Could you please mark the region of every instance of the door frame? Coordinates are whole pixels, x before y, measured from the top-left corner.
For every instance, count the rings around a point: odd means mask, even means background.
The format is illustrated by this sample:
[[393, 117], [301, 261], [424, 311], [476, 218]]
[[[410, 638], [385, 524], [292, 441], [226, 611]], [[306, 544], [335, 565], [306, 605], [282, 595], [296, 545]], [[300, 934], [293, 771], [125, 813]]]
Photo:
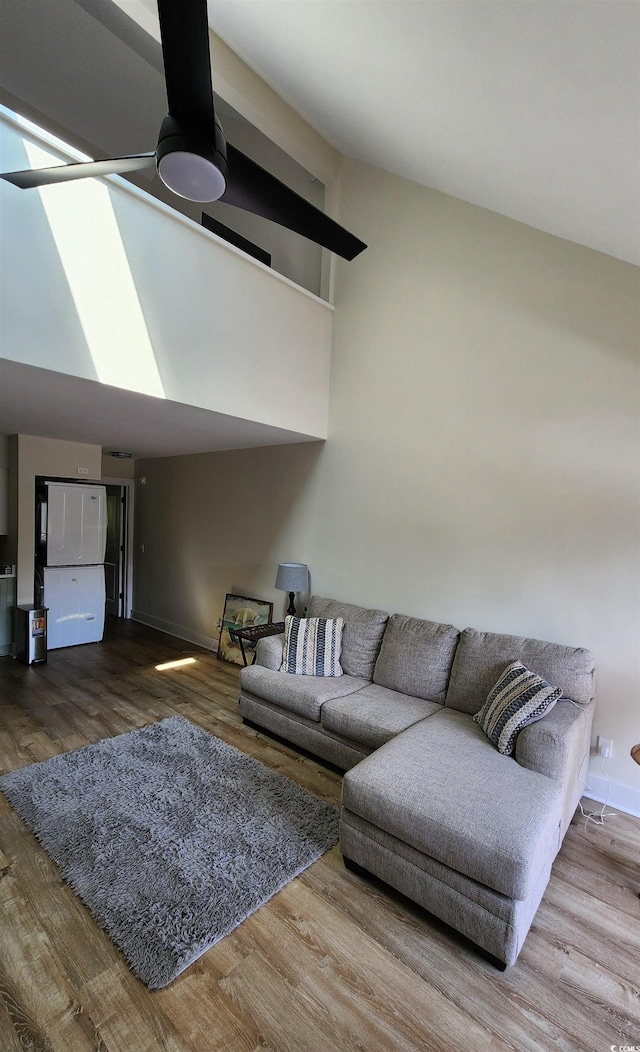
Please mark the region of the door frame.
[[104, 476], [100, 480], [102, 484], [123, 487], [127, 487], [127, 500], [124, 545], [124, 558], [125, 578], [123, 615], [124, 619], [130, 619], [133, 599], [133, 543], [134, 509], [135, 479]]

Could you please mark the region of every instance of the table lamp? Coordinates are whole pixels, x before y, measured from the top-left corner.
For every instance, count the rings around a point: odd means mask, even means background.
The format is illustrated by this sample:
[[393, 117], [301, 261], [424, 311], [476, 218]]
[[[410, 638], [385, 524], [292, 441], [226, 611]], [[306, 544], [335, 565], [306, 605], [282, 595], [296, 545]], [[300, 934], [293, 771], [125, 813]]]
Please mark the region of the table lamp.
[[288, 615], [296, 616], [294, 601], [295, 592], [304, 592], [308, 591], [309, 585], [309, 572], [306, 564], [288, 562], [290, 563], [279, 563], [275, 585], [277, 589], [289, 592], [289, 606], [287, 610]]

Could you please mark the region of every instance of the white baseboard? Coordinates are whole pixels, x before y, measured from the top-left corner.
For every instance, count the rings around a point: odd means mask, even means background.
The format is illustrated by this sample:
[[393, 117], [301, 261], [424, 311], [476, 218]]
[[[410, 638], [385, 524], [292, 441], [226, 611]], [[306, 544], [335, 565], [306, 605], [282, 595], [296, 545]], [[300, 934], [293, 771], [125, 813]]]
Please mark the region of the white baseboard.
[[607, 807], [619, 810], [636, 817], [640, 817], [640, 790], [611, 780], [604, 774], [588, 772], [588, 782], [583, 795], [590, 799], [600, 803], [607, 803]]
[[195, 644], [216, 653], [218, 648], [218, 641], [216, 637], [211, 637], [181, 625], [166, 621], [134, 609], [131, 613], [131, 619], [168, 634]]

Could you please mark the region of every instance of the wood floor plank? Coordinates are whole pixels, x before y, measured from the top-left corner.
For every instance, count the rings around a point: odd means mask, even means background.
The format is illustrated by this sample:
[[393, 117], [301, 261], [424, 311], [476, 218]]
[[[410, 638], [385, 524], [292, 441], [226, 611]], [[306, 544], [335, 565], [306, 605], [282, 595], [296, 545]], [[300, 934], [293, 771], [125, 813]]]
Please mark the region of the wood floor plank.
[[50, 1048], [52, 1052], [84, 1052], [97, 1049], [101, 1044], [92, 1020], [84, 1011], [75, 991], [66, 976], [52, 943], [38, 922], [38, 916], [23, 897], [11, 875], [5, 875], [0, 884], [0, 958], [3, 963], [4, 977], [2, 991], [4, 1003], [18, 1036], [27, 1030], [35, 1047]]
[[[549, 1018], [545, 1007], [540, 1014], [540, 984], [530, 991], [520, 985], [511, 1000], [518, 1009], [505, 1013], [504, 976], [477, 955], [471, 944], [397, 893], [384, 889], [380, 882], [365, 879], [348, 872], [333, 881], [320, 871], [330, 856], [326, 856], [302, 875], [301, 881], [311, 886], [316, 894], [328, 897], [338, 910], [367, 932], [391, 953], [401, 958], [432, 987], [463, 1012], [472, 1015], [490, 1031], [495, 1033], [515, 1052], [531, 1052], [552, 1047], [560, 1052], [578, 1052], [582, 1047], [578, 1040], [573, 1040], [563, 1026], [558, 1026]], [[452, 940], [457, 944], [452, 953]]]
[[11, 984], [5, 976], [4, 971], [0, 966], [0, 1047], [3, 1052], [23, 1052], [27, 1049], [37, 1052], [51, 1052], [51, 1045], [47, 1037], [38, 1030], [37, 1023], [29, 1016], [28, 1012], [16, 996]]
[[637, 913], [635, 917], [630, 915], [623, 931], [620, 930], [620, 912], [596, 897], [578, 888], [558, 874], [549, 887], [545, 897], [544, 910], [539, 913], [538, 920], [549, 932], [569, 946], [578, 947], [596, 960], [614, 943], [616, 947], [616, 971], [618, 975], [631, 981], [639, 978], [638, 965], [640, 958], [640, 912], [638, 900], [629, 895], [630, 903], [635, 906]]
[[80, 1001], [90, 1014], [105, 1049], [111, 1052], [187, 1052], [192, 1047], [184, 1042], [172, 1020], [157, 1008], [154, 998], [139, 981], [117, 963], [100, 973], [80, 988], [78, 995]]
[[[333, 848], [164, 990], [150, 993], [129, 971], [123, 958], [65, 882], [39, 845], [0, 793], [0, 1052], [72, 1052], [89, 1049], [101, 1052], [327, 1052], [401, 1052], [451, 1052], [458, 1048], [503, 1052], [599, 1052], [613, 1045], [640, 1044], [639, 975], [640, 935], [640, 821], [622, 814], [600, 826], [576, 817], [556, 862], [550, 883], [517, 964], [503, 973], [494, 970], [466, 940], [379, 882], [346, 872], [337, 848]], [[237, 704], [239, 670], [192, 645], [136, 623], [109, 619], [105, 642], [51, 652], [46, 664], [30, 668], [0, 657], [0, 771], [10, 770], [173, 715], [183, 716], [336, 805], [340, 801], [341, 774], [292, 747], [242, 723]], [[162, 672], [155, 665], [183, 655], [196, 658], [193, 664]]]
[[298, 986], [299, 995], [314, 1002], [327, 1021], [329, 1044], [343, 1047], [414, 1049], [422, 1042], [428, 1047], [436, 1047], [446, 1021], [447, 1039], [453, 1047], [470, 1046], [479, 1050], [503, 1050], [508, 1047], [499, 1037], [470, 1017], [467, 1011], [458, 1010], [447, 996], [422, 982], [415, 972], [400, 959], [392, 957], [377, 941], [355, 924], [349, 924], [342, 913], [325, 900], [319, 900], [303, 882], [293, 882], [272, 900], [271, 909], [258, 912], [246, 922], [244, 933], [290, 986]]
[[189, 1048], [224, 1048], [226, 1052], [254, 1052], [255, 1049], [269, 1047], [264, 1040], [257, 1021], [248, 1013], [239, 1008], [225, 990], [222, 980], [227, 976], [217, 970], [215, 953], [211, 953], [192, 967], [181, 980], [155, 995], [158, 1004], [169, 1018], [174, 1020]]
[[122, 959], [112, 942], [92, 917], [88, 909], [62, 879], [58, 868], [45, 852], [38, 849], [37, 841], [16, 815], [12, 814], [9, 819], [0, 821], [0, 835], [9, 845], [11, 873], [21, 890], [22, 895], [34, 913], [40, 917], [40, 926], [52, 942], [66, 973], [76, 989], [118, 963]]

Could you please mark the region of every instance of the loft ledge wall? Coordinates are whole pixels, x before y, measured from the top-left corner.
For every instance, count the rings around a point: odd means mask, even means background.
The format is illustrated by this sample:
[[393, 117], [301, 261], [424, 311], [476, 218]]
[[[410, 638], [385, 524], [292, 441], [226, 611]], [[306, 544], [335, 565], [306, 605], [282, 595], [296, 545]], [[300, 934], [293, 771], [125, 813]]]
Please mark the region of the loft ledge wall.
[[[26, 192], [0, 181], [2, 228], [1, 356], [11, 360], [320, 438], [326, 438], [333, 307], [248, 257], [137, 188], [116, 179], [91, 181]], [[48, 164], [46, 154], [56, 156], [46, 135], [28, 134], [18, 121], [0, 117], [0, 146], [6, 170]], [[65, 160], [77, 158], [72, 151], [56, 153]]]

